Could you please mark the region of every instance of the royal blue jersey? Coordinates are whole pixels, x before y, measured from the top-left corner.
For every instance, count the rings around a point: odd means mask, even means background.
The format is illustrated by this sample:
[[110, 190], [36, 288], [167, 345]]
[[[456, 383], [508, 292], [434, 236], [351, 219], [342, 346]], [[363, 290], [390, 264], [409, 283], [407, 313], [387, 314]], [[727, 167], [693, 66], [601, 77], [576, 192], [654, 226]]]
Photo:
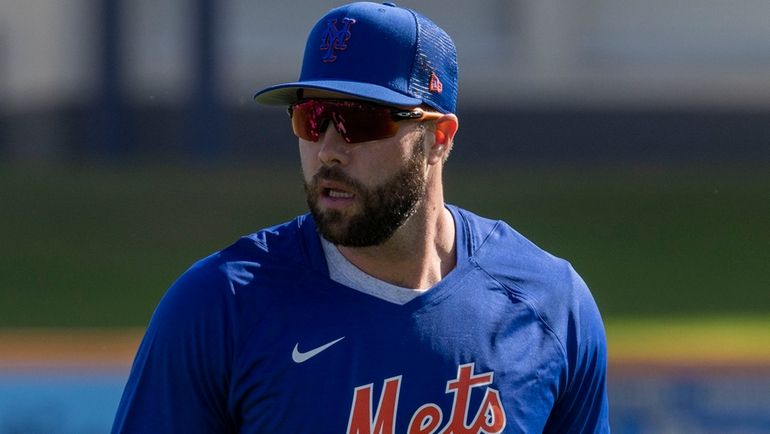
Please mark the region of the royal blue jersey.
[[567, 262], [544, 252], [504, 223], [485, 219], [449, 205], [456, 224], [457, 266], [432, 289], [403, 305], [394, 304], [331, 281], [314, 221], [308, 214], [240, 239], [235, 244], [196, 263], [173, 284], [157, 307], [139, 349], [116, 416], [112, 433], [356, 433], [360, 434], [427, 433], [609, 433], [606, 387], [606, 341], [599, 312], [586, 285]]

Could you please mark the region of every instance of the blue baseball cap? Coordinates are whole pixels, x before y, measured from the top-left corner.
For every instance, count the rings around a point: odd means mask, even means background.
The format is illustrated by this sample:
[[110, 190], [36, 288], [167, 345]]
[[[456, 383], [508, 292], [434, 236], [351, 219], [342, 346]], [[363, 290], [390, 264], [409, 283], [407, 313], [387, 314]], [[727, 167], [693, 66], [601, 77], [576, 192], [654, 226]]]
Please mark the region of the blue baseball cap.
[[308, 36], [299, 80], [272, 86], [259, 91], [254, 98], [256, 102], [271, 105], [288, 105], [302, 98], [302, 89], [316, 89], [335, 92], [396, 107], [415, 107], [425, 104], [443, 113], [454, 113], [456, 108], [458, 69], [455, 46], [448, 34], [427, 18], [412, 10], [398, 7], [392, 3], [355, 2], [333, 9], [317, 22]]

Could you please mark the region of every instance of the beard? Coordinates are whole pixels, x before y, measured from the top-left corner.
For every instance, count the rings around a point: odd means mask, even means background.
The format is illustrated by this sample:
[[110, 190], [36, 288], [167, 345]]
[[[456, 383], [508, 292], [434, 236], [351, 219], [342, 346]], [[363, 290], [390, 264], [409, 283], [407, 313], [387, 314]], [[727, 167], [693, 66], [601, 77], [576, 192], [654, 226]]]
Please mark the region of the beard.
[[[307, 203], [320, 235], [333, 244], [349, 247], [367, 247], [379, 245], [390, 239], [397, 229], [401, 227], [415, 212], [426, 191], [426, 181], [423, 174], [424, 154], [422, 140], [417, 140], [410, 159], [397, 173], [378, 186], [369, 188], [346, 174], [336, 166], [322, 166], [309, 183], [305, 181], [305, 187]], [[362, 209], [354, 215], [347, 216], [339, 210], [321, 210], [318, 205], [318, 200], [322, 190], [318, 185], [322, 179], [343, 183], [354, 191]]]

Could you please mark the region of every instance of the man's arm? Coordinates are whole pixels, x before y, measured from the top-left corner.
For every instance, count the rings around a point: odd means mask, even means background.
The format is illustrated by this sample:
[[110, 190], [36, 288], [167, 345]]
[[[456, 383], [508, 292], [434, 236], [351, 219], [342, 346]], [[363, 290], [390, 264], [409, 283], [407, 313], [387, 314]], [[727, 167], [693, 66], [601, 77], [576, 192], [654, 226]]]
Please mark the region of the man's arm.
[[568, 366], [567, 379], [564, 392], [559, 397], [544, 430], [545, 433], [610, 433], [607, 390], [606, 385], [607, 363], [607, 350], [604, 326], [594, 299], [582, 279], [572, 270], [573, 291], [572, 296], [571, 311], [567, 318], [565, 342]]
[[232, 432], [232, 422], [226, 410], [230, 378], [229, 368], [232, 352], [225, 298], [227, 294], [215, 273], [206, 271], [206, 267], [198, 264], [186, 273], [170, 288], [157, 307], [138, 351], [114, 421], [112, 433], [221, 433]]

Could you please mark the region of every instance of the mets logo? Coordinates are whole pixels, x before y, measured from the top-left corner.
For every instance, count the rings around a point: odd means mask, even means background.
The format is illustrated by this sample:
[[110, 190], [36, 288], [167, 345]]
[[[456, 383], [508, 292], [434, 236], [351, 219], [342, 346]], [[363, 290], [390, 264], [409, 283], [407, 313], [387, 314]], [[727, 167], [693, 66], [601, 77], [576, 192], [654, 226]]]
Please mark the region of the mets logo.
[[335, 50], [345, 50], [347, 47], [347, 42], [351, 36], [350, 26], [356, 22], [356, 20], [349, 18], [344, 18], [342, 28], [338, 29], [336, 25], [337, 19], [329, 20], [325, 30], [322, 35], [322, 44], [319, 50], [326, 51], [322, 58], [323, 62], [330, 63], [336, 60]]
[[[456, 378], [446, 382], [446, 393], [454, 395], [452, 410], [447, 416], [436, 403], [426, 403], [412, 413], [406, 434], [501, 434], [506, 426], [506, 417], [499, 392], [489, 386], [493, 383], [493, 372], [474, 374], [474, 362], [459, 366]], [[402, 376], [385, 379], [378, 404], [374, 405], [373, 383], [355, 388], [346, 434], [394, 434], [397, 415], [399, 408], [399, 399]], [[471, 398], [475, 388], [476, 394], [483, 393], [483, 399], [478, 407], [471, 409]]]

